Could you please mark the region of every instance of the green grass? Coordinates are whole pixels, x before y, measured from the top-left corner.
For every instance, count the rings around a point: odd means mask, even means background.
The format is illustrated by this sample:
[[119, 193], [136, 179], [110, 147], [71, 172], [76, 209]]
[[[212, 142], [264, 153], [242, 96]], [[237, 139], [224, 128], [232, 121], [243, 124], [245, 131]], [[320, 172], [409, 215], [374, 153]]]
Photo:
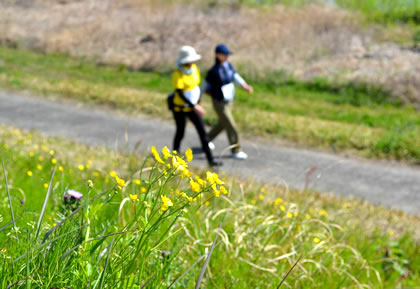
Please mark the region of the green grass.
[[[394, 159], [416, 163], [420, 162], [420, 114], [412, 107], [403, 105], [396, 99], [378, 87], [362, 84], [334, 84], [322, 79], [317, 79], [307, 83], [298, 81], [289, 77], [283, 72], [271, 72], [264, 76], [250, 81], [254, 86], [256, 92], [253, 96], [239, 90], [236, 97], [234, 114], [242, 134], [250, 136], [258, 135], [277, 138], [299, 145], [361, 155], [365, 157]], [[145, 113], [171, 120], [171, 114], [166, 108], [165, 99], [171, 88], [170, 73], [162, 73], [131, 71], [125, 67], [98, 66], [89, 60], [81, 59], [74, 59], [64, 55], [47, 55], [21, 50], [0, 47], [0, 85], [6, 88], [18, 90], [28, 90], [32, 92], [54, 98], [70, 99], [94, 105], [104, 105], [131, 113]], [[204, 97], [204, 104], [209, 112], [205, 120], [209, 124], [213, 124], [216, 119], [208, 97]]]
[[[420, 220], [400, 213], [351, 200], [338, 199], [313, 192], [290, 191], [283, 187], [270, 186], [223, 177], [230, 194], [214, 197], [212, 190], [203, 188], [202, 197], [191, 203], [175, 191], [178, 189], [193, 197], [188, 179], [180, 177], [173, 167], [160, 164], [149, 158], [144, 165], [142, 159], [132, 153], [118, 154], [102, 149], [83, 146], [65, 140], [47, 138], [1, 126], [1, 148], [7, 174], [12, 206], [17, 222], [5, 227], [11, 219], [4, 177], [0, 178], [2, 188], [0, 195], [0, 288], [15, 284], [14, 288], [139, 288], [150, 278], [147, 288], [166, 288], [196, 262], [202, 260], [171, 288], [194, 288], [204, 261], [201, 257], [206, 255], [217, 233], [218, 237], [200, 288], [275, 288], [292, 265], [301, 257], [297, 267], [290, 274], [282, 288], [391, 288], [414, 287], [420, 282], [419, 237]], [[39, 238], [35, 232], [46, 193], [45, 183], [49, 183], [55, 165], [57, 169], [51, 184], [51, 194], [40, 227]], [[62, 201], [67, 189], [74, 189], [84, 194], [82, 201], [66, 207]], [[160, 194], [170, 197], [174, 204], [166, 211], [161, 210]], [[115, 178], [110, 176], [111, 170], [127, 181], [125, 186], [118, 190]], [[205, 178], [204, 172], [192, 170], [193, 174]], [[128, 194], [137, 195], [140, 201], [131, 201]], [[69, 213], [79, 206], [80, 210], [70, 217]], [[93, 180], [93, 187], [89, 187], [88, 180]], [[135, 179], [141, 180], [141, 185], [135, 183]], [[54, 232], [47, 234], [54, 227]]]
[[[317, 3], [326, 3], [335, 2], [340, 7], [351, 10], [360, 12], [371, 20], [388, 23], [397, 22], [420, 24], [420, 0], [344, 0], [324, 1], [322, 0]], [[313, 1], [305, 0], [245, 0], [239, 2], [253, 5], [270, 4], [276, 4], [280, 3], [287, 6], [300, 7], [309, 3], [313, 3]]]

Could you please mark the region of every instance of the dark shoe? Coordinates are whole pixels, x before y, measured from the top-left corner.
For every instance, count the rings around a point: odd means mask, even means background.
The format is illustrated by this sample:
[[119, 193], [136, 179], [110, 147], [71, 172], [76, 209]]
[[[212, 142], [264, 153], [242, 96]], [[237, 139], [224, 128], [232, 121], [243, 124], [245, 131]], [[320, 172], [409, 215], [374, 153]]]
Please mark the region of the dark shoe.
[[223, 164], [222, 162], [214, 161], [215, 160], [209, 162], [209, 164], [210, 167], [219, 167], [223, 165]]

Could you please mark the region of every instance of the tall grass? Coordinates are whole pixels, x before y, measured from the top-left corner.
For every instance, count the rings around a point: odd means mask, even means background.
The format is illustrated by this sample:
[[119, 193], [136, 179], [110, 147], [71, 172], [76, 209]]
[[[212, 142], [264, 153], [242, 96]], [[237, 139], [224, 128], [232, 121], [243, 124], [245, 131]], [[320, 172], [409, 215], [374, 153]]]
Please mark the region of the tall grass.
[[[17, 219], [13, 228], [8, 212], [6, 193], [1, 189], [0, 224], [0, 288], [11, 288], [193, 288], [199, 284], [200, 288], [273, 288], [278, 286], [288, 271], [297, 263], [282, 285], [286, 288], [388, 288], [416, 286], [420, 279], [420, 264], [416, 255], [420, 247], [413, 234], [418, 228], [419, 220], [349, 200], [342, 201], [308, 192], [297, 192], [285, 188], [267, 187], [260, 184], [239, 182], [231, 178], [224, 178], [224, 186], [231, 188], [228, 195], [217, 192], [222, 186], [210, 184], [221, 182], [215, 174], [192, 170], [186, 171], [184, 162], [167, 151], [163, 153], [154, 152], [144, 162], [134, 155], [116, 155], [107, 151], [100, 152], [59, 140], [53, 140], [3, 127], [1, 143], [10, 187], [11, 201]], [[51, 193], [40, 228], [40, 238], [36, 238], [36, 223], [48, 187]], [[71, 188], [84, 194], [82, 198], [71, 197]], [[57, 173], [48, 186], [53, 167], [57, 167]], [[194, 175], [194, 184], [185, 176], [188, 172]], [[172, 207], [162, 195], [172, 199]]]

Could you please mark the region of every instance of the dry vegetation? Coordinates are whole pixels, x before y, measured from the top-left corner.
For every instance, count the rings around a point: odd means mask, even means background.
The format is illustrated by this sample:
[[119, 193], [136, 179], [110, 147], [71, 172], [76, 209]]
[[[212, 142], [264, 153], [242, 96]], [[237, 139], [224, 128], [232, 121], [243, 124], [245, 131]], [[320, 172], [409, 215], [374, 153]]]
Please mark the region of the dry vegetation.
[[125, 65], [144, 70], [166, 69], [173, 66], [174, 58], [180, 45], [192, 44], [204, 55], [206, 67], [212, 62], [212, 52], [215, 44], [222, 41], [228, 43], [235, 52], [234, 63], [243, 65], [246, 75], [260, 75], [268, 70], [284, 70], [301, 79], [307, 80], [317, 77], [327, 77], [335, 81], [363, 81], [383, 86], [407, 102], [417, 102], [420, 98], [420, 67], [415, 63], [420, 63], [420, 54], [391, 43], [375, 43], [372, 39], [377, 36], [378, 30], [361, 27], [355, 16], [333, 7], [310, 6], [300, 9], [286, 9], [281, 6], [274, 7], [269, 10], [255, 9], [232, 5], [175, 4], [171, 1], [129, 0], [36, 0], [32, 1], [16, 0], [4, 0], [0, 6], [0, 41], [27, 48], [48, 52], [62, 52], [77, 56], [93, 57], [100, 63]]

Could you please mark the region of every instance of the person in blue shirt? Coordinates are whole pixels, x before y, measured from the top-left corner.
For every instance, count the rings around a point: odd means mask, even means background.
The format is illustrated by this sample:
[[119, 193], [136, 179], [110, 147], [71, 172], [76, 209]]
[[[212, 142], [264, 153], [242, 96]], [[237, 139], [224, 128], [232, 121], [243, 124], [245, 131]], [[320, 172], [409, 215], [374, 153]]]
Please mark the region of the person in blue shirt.
[[238, 74], [233, 66], [228, 60], [229, 55], [232, 53], [225, 44], [220, 44], [216, 46], [215, 52], [216, 60], [214, 65], [208, 72], [206, 79], [207, 84], [206, 93], [211, 95], [214, 108], [218, 116], [217, 124], [211, 129], [208, 135], [210, 140], [209, 147], [214, 150], [214, 145], [211, 141], [215, 139], [223, 130], [226, 130], [232, 153], [232, 158], [244, 160], [248, 158], [247, 154], [241, 150], [238, 132], [232, 113], [232, 109], [235, 90], [235, 83], [250, 93], [254, 92], [252, 86], [248, 85], [244, 79]]

